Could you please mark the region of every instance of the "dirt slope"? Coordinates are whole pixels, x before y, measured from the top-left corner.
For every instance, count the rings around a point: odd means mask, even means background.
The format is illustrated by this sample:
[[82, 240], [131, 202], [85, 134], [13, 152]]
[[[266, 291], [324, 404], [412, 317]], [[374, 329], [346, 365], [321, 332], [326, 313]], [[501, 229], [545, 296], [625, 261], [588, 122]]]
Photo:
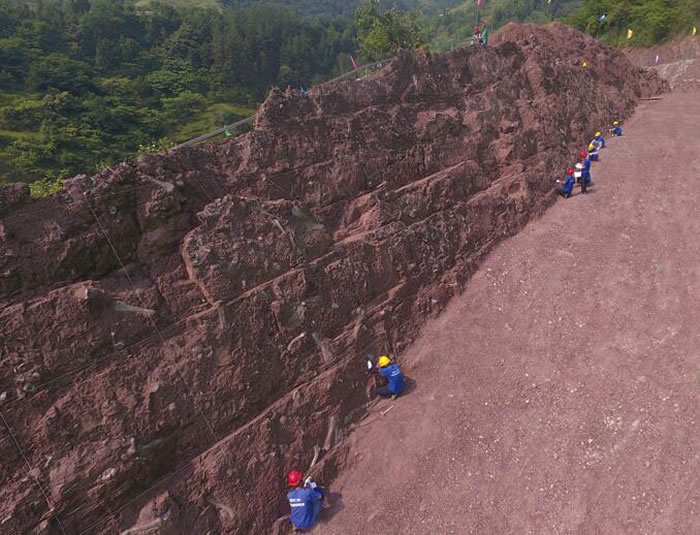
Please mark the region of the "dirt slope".
[[[553, 202], [552, 180], [593, 132], [616, 114], [630, 116], [639, 97], [665, 90], [659, 79], [634, 67], [623, 54], [556, 23], [548, 28], [513, 26], [499, 36], [493, 49], [470, 48], [439, 56], [402, 54], [374, 79], [325, 86], [307, 95], [273, 92], [261, 110], [252, 133], [217, 145], [151, 157], [67, 182], [64, 193], [30, 203], [22, 186], [0, 190], [0, 408], [9, 428], [0, 439], [0, 517], [3, 533], [129, 533], [150, 526], [164, 535], [202, 533], [267, 534], [274, 520], [285, 512], [283, 474], [294, 465], [308, 466], [316, 445], [326, 451], [317, 470], [328, 481], [344, 463], [344, 439], [367, 410], [369, 399], [363, 359], [387, 350], [400, 355], [426, 319], [437, 314], [462, 287], [485, 254], [504, 236], [512, 235]], [[588, 69], [581, 68], [581, 56], [597, 59]]]
[[513, 533], [560, 534], [700, 533], [700, 465], [698, 425], [700, 374], [698, 339], [700, 283], [700, 154], [697, 142], [700, 136], [699, 92], [669, 95], [663, 101], [644, 104], [625, 126], [625, 137], [612, 140], [593, 170], [595, 187], [589, 196], [563, 200], [493, 252], [470, 281], [464, 294], [454, 299], [441, 317], [431, 323], [403, 361], [418, 387], [383, 417], [378, 412], [390, 406], [386, 401], [373, 409], [367, 426], [356, 433], [350, 453], [356, 464], [332, 488], [343, 496], [336, 499], [333, 518], [315, 532], [326, 535]]

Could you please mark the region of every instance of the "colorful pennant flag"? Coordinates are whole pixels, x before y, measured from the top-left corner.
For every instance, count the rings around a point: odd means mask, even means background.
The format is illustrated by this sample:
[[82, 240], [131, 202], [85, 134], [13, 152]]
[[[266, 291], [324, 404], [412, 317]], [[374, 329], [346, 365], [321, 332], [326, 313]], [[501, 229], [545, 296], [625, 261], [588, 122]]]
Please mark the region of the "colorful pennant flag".
[[357, 70], [358, 67], [352, 55], [350, 55], [350, 60], [354, 70]]
[[697, 27], [694, 26], [692, 31], [692, 35], [695, 36], [697, 32]]
[[482, 0], [476, 0], [476, 5], [480, 7], [482, 3]]
[[232, 133], [229, 129], [228, 126], [224, 126], [224, 133], [226, 137], [232, 137]]
[[628, 29], [627, 36], [627, 38], [628, 40], [632, 38], [633, 34], [634, 33], [632, 29]]

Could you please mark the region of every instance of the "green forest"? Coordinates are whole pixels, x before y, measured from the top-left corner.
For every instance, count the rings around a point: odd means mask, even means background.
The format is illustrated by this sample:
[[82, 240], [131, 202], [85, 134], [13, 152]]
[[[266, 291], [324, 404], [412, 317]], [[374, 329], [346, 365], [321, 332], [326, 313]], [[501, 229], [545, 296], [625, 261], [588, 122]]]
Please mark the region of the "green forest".
[[[568, 20], [574, 27], [598, 37], [604, 42], [618, 46], [650, 46], [667, 40], [678, 35], [690, 35], [693, 26], [700, 26], [700, 0], [584, 0], [582, 7]], [[627, 38], [628, 29], [634, 30], [632, 39]]]
[[[429, 46], [432, 50], [444, 50], [467, 41], [477, 16], [475, 0], [279, 0], [275, 3], [252, 0], [0, 0], [0, 181], [33, 181], [35, 193], [47, 193], [63, 178], [79, 173], [89, 173], [141, 153], [164, 148], [252, 114], [272, 86], [306, 88], [350, 70], [352, 54], [359, 62], [390, 56], [397, 47]], [[688, 31], [694, 21], [700, 22], [700, 2], [695, 0], [484, 0], [479, 15], [495, 29], [510, 21], [546, 22], [561, 19], [612, 44], [653, 44]], [[626, 42], [627, 27], [636, 28], [634, 41]]]
[[300, 87], [312, 84], [350, 69], [349, 55], [355, 47], [352, 19], [335, 17], [305, 18], [289, 7], [262, 4], [238, 9], [195, 8], [156, 1], [139, 5], [135, 2], [111, 0], [38, 0], [34, 3], [0, 0], [0, 175], [0, 180], [32, 180], [44, 177], [54, 179], [82, 172], [89, 173], [151, 147], [162, 148], [174, 141], [187, 139], [251, 114], [272, 85]]

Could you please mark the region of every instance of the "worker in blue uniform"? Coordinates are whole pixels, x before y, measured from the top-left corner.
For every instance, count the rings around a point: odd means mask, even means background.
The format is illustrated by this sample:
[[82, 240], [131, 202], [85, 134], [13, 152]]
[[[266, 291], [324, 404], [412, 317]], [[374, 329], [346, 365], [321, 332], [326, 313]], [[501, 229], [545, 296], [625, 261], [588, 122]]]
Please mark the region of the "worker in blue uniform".
[[613, 121], [613, 128], [610, 129], [610, 131], [613, 135], [617, 136], [621, 136], [624, 134], [623, 133], [622, 129], [618, 120]]
[[601, 149], [606, 147], [606, 143], [605, 140], [600, 131], [596, 132], [594, 137], [591, 141], [590, 144], [594, 145], [596, 148]]
[[582, 151], [579, 155], [579, 164], [576, 165], [581, 169], [581, 176], [579, 179], [581, 186], [581, 194], [587, 194], [587, 188], [592, 185], [592, 180], [590, 171], [591, 165], [591, 161], [586, 151]]
[[322, 504], [325, 497], [324, 490], [314, 482], [309, 477], [304, 481], [303, 474], [300, 470], [294, 469], [289, 472], [287, 478], [288, 486], [292, 489], [287, 493], [287, 497], [291, 510], [290, 519], [296, 530], [301, 531], [311, 529], [317, 522], [322, 508]]
[[587, 153], [588, 151], [588, 157], [589, 157], [591, 161], [598, 161], [599, 159], [599, 147], [592, 143], [588, 145]]
[[572, 168], [568, 168], [564, 180], [558, 180], [557, 183], [563, 183], [562, 187], [557, 188], [557, 192], [564, 197], [567, 198], [571, 196], [575, 185], [574, 171]]
[[405, 378], [398, 365], [391, 360], [388, 356], [384, 355], [378, 359], [378, 368], [377, 372], [385, 378], [387, 383], [386, 386], [377, 388], [377, 395], [384, 397], [390, 397], [394, 399], [403, 392], [405, 385]]

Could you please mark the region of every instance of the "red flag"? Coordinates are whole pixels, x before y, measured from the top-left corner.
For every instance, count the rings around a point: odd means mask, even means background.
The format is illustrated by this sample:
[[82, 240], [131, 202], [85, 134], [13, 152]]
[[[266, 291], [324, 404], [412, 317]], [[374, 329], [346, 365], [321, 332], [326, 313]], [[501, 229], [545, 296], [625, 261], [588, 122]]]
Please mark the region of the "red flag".
[[354, 70], [357, 70], [358, 67], [353, 57], [351, 55], [349, 56]]
[[480, 7], [482, 3], [482, 0], [476, 0], [476, 5]]

